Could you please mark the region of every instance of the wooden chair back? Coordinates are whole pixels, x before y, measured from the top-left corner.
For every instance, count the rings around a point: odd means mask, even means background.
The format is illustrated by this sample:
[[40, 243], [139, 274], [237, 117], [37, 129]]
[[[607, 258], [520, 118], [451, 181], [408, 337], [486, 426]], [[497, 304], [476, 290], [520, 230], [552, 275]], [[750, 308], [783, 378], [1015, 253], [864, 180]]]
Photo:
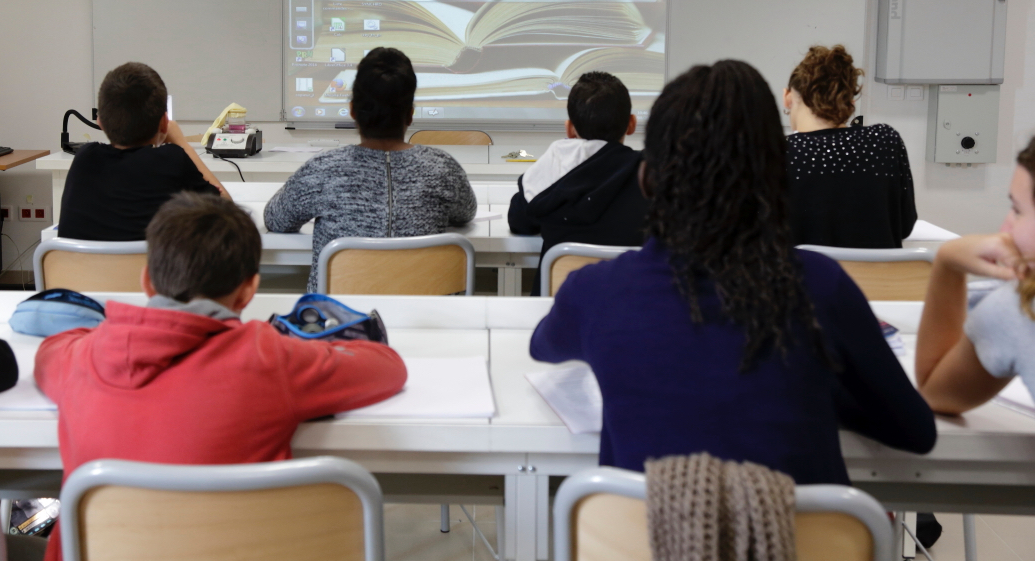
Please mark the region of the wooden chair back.
[[921, 301], [925, 299], [926, 291], [934, 259], [934, 252], [926, 248], [867, 249], [809, 245], [799, 245], [798, 249], [816, 252], [838, 261], [841, 266], [860, 288], [869, 301], [895, 300], [906, 301]]
[[334, 240], [322, 249], [318, 261], [318, 292], [324, 294], [442, 295], [462, 293], [469, 295], [473, 294], [474, 264], [474, 250], [471, 242], [459, 234], [447, 233], [405, 238], [341, 238]]
[[82, 558], [89, 561], [126, 561], [146, 559], [153, 561], [213, 561], [305, 559], [309, 561], [363, 561], [364, 555], [363, 509], [355, 492], [339, 485], [325, 483], [298, 487], [212, 493], [156, 490], [116, 486], [99, 487], [84, 495], [79, 507]]
[[925, 299], [927, 287], [932, 268], [931, 262], [917, 261], [877, 262], [853, 261], [838, 261], [842, 267], [861, 289], [869, 301], [921, 301]]
[[126, 561], [146, 559], [152, 561], [216, 561], [305, 559], [309, 561], [384, 561], [383, 496], [375, 477], [356, 463], [341, 458], [317, 457], [273, 462], [230, 465], [175, 465], [103, 459], [81, 465], [66, 479], [61, 491], [62, 515], [61, 549], [65, 561]]
[[467, 291], [466, 266], [466, 255], [462, 249], [456, 246], [438, 246], [429, 248], [385, 250], [346, 249], [338, 252], [328, 260], [328, 294], [438, 295], [452, 294]]
[[34, 256], [34, 267], [37, 290], [64, 288], [82, 292], [90, 291], [107, 292], [141, 292], [141, 273], [147, 261], [146, 242], [89, 242], [59, 238], [44, 241], [37, 249]]
[[554, 296], [570, 273], [583, 267], [600, 261], [613, 259], [628, 251], [640, 249], [638, 247], [618, 246], [609, 246], [569, 242], [565, 242], [552, 246], [543, 256], [540, 263], [540, 296]]
[[605, 258], [577, 255], [564, 255], [554, 260], [549, 272], [549, 296], [554, 296], [557, 292], [570, 273], [587, 265], [602, 261]]
[[493, 143], [491, 138], [486, 132], [478, 131], [420, 130], [412, 134], [409, 140], [409, 144], [434, 145], [492, 145]]
[[[573, 561], [651, 561], [647, 522], [646, 504], [643, 500], [617, 495], [600, 493], [588, 496], [579, 502], [573, 516]], [[874, 557], [873, 539], [867, 527], [856, 518], [840, 512], [798, 512], [795, 517], [797, 561], [823, 561], [834, 559], [841, 561], [872, 561]]]

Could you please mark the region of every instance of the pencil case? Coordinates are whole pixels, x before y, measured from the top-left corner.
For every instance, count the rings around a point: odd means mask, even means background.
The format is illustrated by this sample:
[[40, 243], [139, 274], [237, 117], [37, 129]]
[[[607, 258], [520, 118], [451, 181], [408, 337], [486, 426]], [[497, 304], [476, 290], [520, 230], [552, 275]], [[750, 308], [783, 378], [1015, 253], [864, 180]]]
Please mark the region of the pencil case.
[[40, 292], [19, 303], [9, 321], [10, 328], [17, 333], [45, 337], [76, 328], [96, 328], [105, 318], [104, 307], [95, 300], [75, 291], [57, 288]]
[[306, 294], [297, 301], [292, 311], [284, 315], [273, 314], [268, 321], [282, 334], [306, 340], [366, 340], [388, 345], [387, 331], [376, 309], [367, 314], [352, 309], [332, 298], [321, 294]]

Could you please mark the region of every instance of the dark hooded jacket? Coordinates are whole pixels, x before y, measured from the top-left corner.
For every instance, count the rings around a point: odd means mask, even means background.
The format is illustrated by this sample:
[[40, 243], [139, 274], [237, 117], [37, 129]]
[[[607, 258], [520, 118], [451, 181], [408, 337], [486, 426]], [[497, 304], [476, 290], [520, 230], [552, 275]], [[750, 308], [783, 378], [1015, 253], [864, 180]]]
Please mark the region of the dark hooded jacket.
[[[521, 235], [542, 234], [543, 240], [540, 267], [543, 255], [553, 246], [565, 242], [572, 242], [616, 246], [641, 246], [644, 242], [648, 204], [639, 187], [637, 173], [642, 154], [620, 143], [610, 142], [529, 201], [525, 194], [523, 176], [518, 179], [518, 192], [513, 196], [509, 209], [508, 220], [511, 232]], [[537, 269], [532, 291], [533, 296], [539, 296], [541, 270]]]

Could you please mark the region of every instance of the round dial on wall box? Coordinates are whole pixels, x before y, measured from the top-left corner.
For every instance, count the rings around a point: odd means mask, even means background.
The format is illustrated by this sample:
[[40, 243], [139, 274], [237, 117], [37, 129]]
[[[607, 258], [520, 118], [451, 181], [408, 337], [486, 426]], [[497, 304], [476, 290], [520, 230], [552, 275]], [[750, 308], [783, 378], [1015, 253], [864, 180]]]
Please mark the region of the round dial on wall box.
[[974, 139], [970, 135], [962, 138], [961, 142], [961, 146], [965, 149], [970, 149], [974, 147], [976, 143]]

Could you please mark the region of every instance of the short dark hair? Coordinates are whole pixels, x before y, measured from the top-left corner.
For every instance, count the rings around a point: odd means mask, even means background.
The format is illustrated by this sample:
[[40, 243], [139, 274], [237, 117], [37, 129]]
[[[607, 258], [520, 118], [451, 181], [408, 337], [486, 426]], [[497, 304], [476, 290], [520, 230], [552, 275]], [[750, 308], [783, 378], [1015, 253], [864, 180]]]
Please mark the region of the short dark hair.
[[231, 201], [212, 195], [184, 192], [174, 196], [159, 209], [146, 230], [148, 249], [147, 263], [152, 284], [158, 293], [182, 302], [188, 302], [197, 297], [214, 299], [228, 295], [258, 272], [262, 248], [261, 237], [250, 216]]
[[107, 137], [114, 144], [130, 147], [146, 144], [158, 131], [161, 119], [167, 109], [167, 89], [161, 77], [150, 67], [143, 63], [129, 62], [109, 71], [98, 90], [98, 114]]
[[417, 79], [409, 58], [398, 49], [379, 47], [372, 50], [360, 61], [352, 88], [352, 106], [353, 116], [362, 135], [368, 138], [383, 139], [402, 138], [412, 115]]
[[567, 99], [567, 110], [569, 118], [581, 139], [590, 140], [603, 140], [613, 142], [619, 142], [627, 132], [631, 110], [631, 100], [627, 87], [616, 77], [606, 72], [594, 71], [583, 74], [572, 88]]

